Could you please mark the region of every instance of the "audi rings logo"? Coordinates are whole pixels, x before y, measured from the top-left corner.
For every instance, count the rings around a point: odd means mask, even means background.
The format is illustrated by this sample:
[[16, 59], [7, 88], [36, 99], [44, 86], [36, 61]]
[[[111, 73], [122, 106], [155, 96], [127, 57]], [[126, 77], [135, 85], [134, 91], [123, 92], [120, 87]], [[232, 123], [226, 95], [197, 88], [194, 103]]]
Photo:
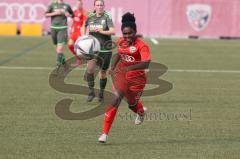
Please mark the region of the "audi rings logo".
[[132, 56], [121, 54], [121, 57], [124, 61], [129, 62], [135, 62], [135, 58]]
[[0, 3], [0, 22], [27, 22], [25, 23], [32, 22], [41, 23], [45, 21], [44, 13], [46, 10], [47, 9], [45, 5], [40, 3], [33, 4], [27, 3], [19, 4], [21, 3]]

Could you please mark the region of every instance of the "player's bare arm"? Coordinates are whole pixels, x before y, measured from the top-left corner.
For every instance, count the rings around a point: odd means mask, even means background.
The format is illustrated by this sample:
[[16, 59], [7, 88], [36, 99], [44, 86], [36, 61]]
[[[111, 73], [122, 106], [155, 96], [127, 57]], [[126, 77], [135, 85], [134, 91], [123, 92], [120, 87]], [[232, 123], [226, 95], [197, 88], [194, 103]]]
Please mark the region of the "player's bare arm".
[[110, 27], [112, 28], [108, 28], [110, 29], [105, 31], [101, 30], [96, 30], [96, 32], [98, 32], [104, 35], [115, 35], [115, 31], [114, 28]]
[[116, 67], [117, 64], [120, 60], [120, 56], [121, 55], [117, 54], [113, 56], [112, 59], [112, 63], [109, 70], [108, 69], [108, 74], [111, 75]]
[[45, 16], [48, 17], [57, 16], [62, 14], [62, 12], [60, 11], [56, 11], [51, 13], [46, 13]]
[[126, 67], [126, 71], [139, 70], [141, 70], [148, 69], [150, 62], [151, 61], [142, 61], [134, 65], [129, 65], [131, 66]]
[[83, 36], [86, 35], [87, 31], [87, 27], [85, 26], [86, 24], [85, 20], [84, 22], [80, 30], [81, 30], [81, 33]]

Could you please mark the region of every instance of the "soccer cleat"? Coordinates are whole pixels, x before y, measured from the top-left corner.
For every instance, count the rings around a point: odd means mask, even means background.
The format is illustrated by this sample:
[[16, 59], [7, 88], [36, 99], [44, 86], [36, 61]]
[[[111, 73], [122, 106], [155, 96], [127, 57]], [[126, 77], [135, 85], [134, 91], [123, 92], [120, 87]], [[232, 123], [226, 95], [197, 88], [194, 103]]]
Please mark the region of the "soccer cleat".
[[91, 102], [95, 97], [95, 93], [91, 91], [88, 95], [87, 99], [86, 100], [87, 102]]
[[57, 65], [57, 67], [55, 71], [55, 74], [59, 76], [66, 76], [69, 70], [69, 68], [67, 64], [66, 63], [64, 64]]
[[62, 64], [57, 64], [57, 65], [52, 74], [56, 76], [60, 76], [58, 75], [62, 76], [61, 75], [65, 76], [65, 70], [66, 66]]
[[57, 65], [53, 72], [51, 73], [56, 76], [59, 74], [61, 67], [60, 63], [59, 65], [58, 63]]
[[102, 143], [106, 143], [107, 141], [108, 135], [106, 134], [102, 134], [98, 139], [99, 142]]
[[140, 115], [137, 113], [135, 121], [135, 125], [141, 125], [139, 124], [143, 123], [144, 119], [147, 109], [148, 108], [144, 107], [143, 106], [144, 114]]

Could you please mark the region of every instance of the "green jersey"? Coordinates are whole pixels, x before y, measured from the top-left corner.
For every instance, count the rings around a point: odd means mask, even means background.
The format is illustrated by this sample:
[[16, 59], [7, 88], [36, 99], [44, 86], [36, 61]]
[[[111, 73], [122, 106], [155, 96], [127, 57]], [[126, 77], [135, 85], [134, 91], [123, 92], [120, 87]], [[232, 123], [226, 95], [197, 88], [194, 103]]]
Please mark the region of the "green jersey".
[[111, 36], [109, 35], [104, 35], [100, 33], [96, 32], [93, 31], [96, 29], [106, 31], [110, 29], [108, 28], [114, 27], [113, 24], [113, 22], [111, 16], [108, 12], [105, 11], [102, 16], [98, 17], [97, 16], [95, 12], [90, 13], [87, 18], [86, 23], [85, 22], [86, 27], [89, 27], [89, 34], [97, 38], [99, 41], [101, 45], [101, 51], [107, 50], [104, 47], [105, 44], [106, 46], [106, 42], [111, 40]]
[[72, 10], [69, 4], [65, 3], [60, 3], [54, 2], [49, 5], [47, 10], [46, 13], [51, 13], [56, 11], [60, 11], [64, 14], [60, 15], [52, 16], [51, 19], [51, 28], [54, 29], [66, 29], [67, 27], [67, 16], [66, 18], [65, 13], [68, 12], [73, 18], [73, 14], [74, 15]]

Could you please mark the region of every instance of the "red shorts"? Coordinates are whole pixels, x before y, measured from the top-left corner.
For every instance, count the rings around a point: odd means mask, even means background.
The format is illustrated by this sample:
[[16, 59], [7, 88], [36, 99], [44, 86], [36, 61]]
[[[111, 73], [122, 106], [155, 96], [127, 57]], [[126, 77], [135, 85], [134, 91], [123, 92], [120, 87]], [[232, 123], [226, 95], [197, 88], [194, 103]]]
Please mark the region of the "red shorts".
[[78, 38], [80, 35], [81, 37], [81, 33], [79, 32], [73, 32], [70, 37], [70, 39], [71, 39], [75, 42]]
[[116, 72], [113, 78], [113, 81], [114, 89], [120, 92], [124, 93], [124, 97], [127, 99], [128, 103], [132, 105], [137, 103], [139, 100], [141, 96], [143, 91], [146, 84], [146, 77], [145, 73], [143, 73], [139, 74], [139, 71], [131, 71], [126, 73], [120, 72]]

